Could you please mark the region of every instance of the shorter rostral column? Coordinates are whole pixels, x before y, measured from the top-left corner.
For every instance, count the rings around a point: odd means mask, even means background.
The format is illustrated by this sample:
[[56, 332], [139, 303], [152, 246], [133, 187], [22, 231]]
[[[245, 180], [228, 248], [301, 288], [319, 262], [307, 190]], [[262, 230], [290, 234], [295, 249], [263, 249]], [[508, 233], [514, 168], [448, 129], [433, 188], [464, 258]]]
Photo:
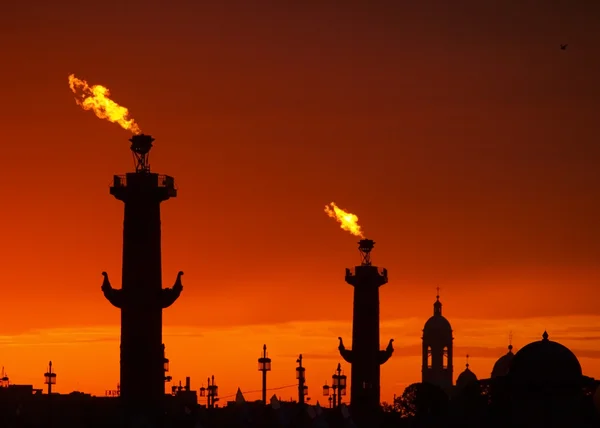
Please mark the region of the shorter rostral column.
[[102, 290], [109, 303], [121, 310], [120, 389], [120, 394], [125, 426], [162, 426], [164, 409], [164, 362], [162, 332], [162, 310], [172, 305], [182, 292], [181, 277], [184, 273], [179, 271], [174, 287], [162, 289], [160, 203], [178, 195], [172, 177], [150, 172], [149, 153], [154, 140], [150, 135], [138, 134], [130, 139], [136, 170], [123, 176], [115, 176], [109, 193], [124, 203], [123, 249], [122, 260], [122, 289], [112, 289], [107, 273], [103, 272], [104, 279]]
[[358, 244], [362, 260], [361, 265], [355, 267], [354, 272], [347, 268], [345, 278], [346, 282], [354, 287], [352, 339], [352, 350], [346, 349], [340, 336], [339, 339], [339, 350], [342, 357], [345, 361], [351, 364], [351, 372], [350, 405], [353, 416], [359, 421], [364, 421], [372, 416], [380, 410], [380, 366], [390, 358], [393, 352], [392, 340], [391, 338], [386, 350], [380, 350], [379, 287], [388, 282], [387, 270], [383, 268], [381, 274], [377, 266], [372, 265], [371, 255], [375, 242], [369, 239], [361, 239]]

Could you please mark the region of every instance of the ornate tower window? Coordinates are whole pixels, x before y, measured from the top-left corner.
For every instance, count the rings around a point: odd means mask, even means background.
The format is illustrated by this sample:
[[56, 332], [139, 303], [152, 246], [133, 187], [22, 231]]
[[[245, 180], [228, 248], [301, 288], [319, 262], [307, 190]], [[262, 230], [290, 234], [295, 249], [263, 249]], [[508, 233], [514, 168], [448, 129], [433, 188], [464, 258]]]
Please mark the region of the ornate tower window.
[[430, 369], [433, 367], [432, 362], [432, 350], [431, 346], [428, 346], [427, 349], [427, 368]]

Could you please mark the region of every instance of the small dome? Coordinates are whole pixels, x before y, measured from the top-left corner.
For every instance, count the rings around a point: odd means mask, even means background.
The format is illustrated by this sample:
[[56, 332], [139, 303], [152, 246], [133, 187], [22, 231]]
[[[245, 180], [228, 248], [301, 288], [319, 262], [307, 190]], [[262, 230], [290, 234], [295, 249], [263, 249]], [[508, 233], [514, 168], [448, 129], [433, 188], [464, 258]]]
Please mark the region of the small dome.
[[459, 387], [465, 386], [472, 382], [476, 382], [479, 380], [478, 379], [474, 372], [471, 371], [467, 365], [466, 369], [457, 377], [456, 385]]
[[499, 358], [494, 365], [491, 375], [491, 379], [499, 376], [505, 376], [508, 374], [514, 355], [512, 351], [513, 347], [510, 344], [508, 349], [509, 349], [508, 353]]
[[509, 375], [516, 383], [539, 384], [568, 385], [574, 385], [580, 382], [582, 377], [582, 371], [581, 366], [576, 356], [568, 348], [561, 344], [553, 341], [548, 340], [548, 335], [545, 331], [541, 341], [533, 342], [520, 349], [514, 356], [510, 365]]

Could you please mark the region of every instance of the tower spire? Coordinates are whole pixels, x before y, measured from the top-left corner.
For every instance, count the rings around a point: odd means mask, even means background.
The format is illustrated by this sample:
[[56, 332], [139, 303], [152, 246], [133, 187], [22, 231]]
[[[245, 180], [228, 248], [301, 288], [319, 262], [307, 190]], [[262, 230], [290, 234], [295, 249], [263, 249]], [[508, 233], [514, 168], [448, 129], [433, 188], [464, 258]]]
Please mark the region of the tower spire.
[[436, 300], [434, 304], [434, 315], [442, 315], [442, 305], [440, 301], [439, 300], [439, 294], [440, 286], [436, 287]]
[[466, 367], [468, 370], [469, 366], [469, 354], [467, 354], [466, 357]]
[[508, 348], [509, 352], [512, 352], [513, 347], [512, 342], [512, 331], [510, 331], [509, 334], [509, 344]]

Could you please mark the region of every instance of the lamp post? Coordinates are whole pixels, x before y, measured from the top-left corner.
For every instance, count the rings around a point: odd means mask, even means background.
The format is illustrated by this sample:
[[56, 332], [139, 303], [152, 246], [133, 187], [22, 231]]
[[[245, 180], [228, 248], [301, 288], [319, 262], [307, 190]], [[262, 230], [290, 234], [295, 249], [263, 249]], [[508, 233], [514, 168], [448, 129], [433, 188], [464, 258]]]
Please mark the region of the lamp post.
[[214, 375], [212, 375], [212, 384], [211, 382], [211, 378], [208, 378], [208, 384], [207, 388], [201, 387], [200, 390], [200, 397], [207, 397], [207, 408], [214, 408], [215, 402], [219, 401], [218, 394], [218, 387], [215, 383], [214, 379]]
[[296, 378], [298, 381], [298, 385], [299, 403], [303, 405], [305, 401], [305, 397], [308, 393], [308, 388], [305, 384], [305, 369], [302, 365], [302, 353], [297, 360], [298, 366], [296, 369]]
[[164, 379], [165, 383], [170, 382], [172, 379], [173, 378], [169, 375], [166, 374], [169, 372], [169, 360], [165, 355], [165, 346], [166, 345], [162, 344], [163, 354], [163, 368], [165, 375]]
[[342, 400], [342, 396], [346, 395], [346, 382], [347, 376], [342, 374], [341, 364], [339, 362], [336, 371], [332, 376], [332, 386], [325, 384], [323, 387], [323, 396], [329, 396], [329, 392], [330, 388], [333, 389], [333, 395], [329, 397], [330, 405], [333, 404], [333, 407], [337, 407], [341, 404]]
[[48, 370], [49, 371], [44, 374], [45, 378], [45, 384], [48, 385], [48, 395], [52, 395], [52, 385], [56, 385], [56, 373], [52, 373], [52, 362], [50, 361], [49, 363]]
[[4, 387], [4, 388], [9, 386], [9, 378], [6, 373], [4, 369], [4, 367], [2, 367], [1, 377], [0, 380], [0, 387]]
[[263, 346], [263, 355], [258, 360], [258, 370], [262, 372], [262, 400], [264, 405], [266, 405], [266, 399], [267, 371], [271, 371], [271, 359], [267, 357], [267, 348], [265, 343]]

